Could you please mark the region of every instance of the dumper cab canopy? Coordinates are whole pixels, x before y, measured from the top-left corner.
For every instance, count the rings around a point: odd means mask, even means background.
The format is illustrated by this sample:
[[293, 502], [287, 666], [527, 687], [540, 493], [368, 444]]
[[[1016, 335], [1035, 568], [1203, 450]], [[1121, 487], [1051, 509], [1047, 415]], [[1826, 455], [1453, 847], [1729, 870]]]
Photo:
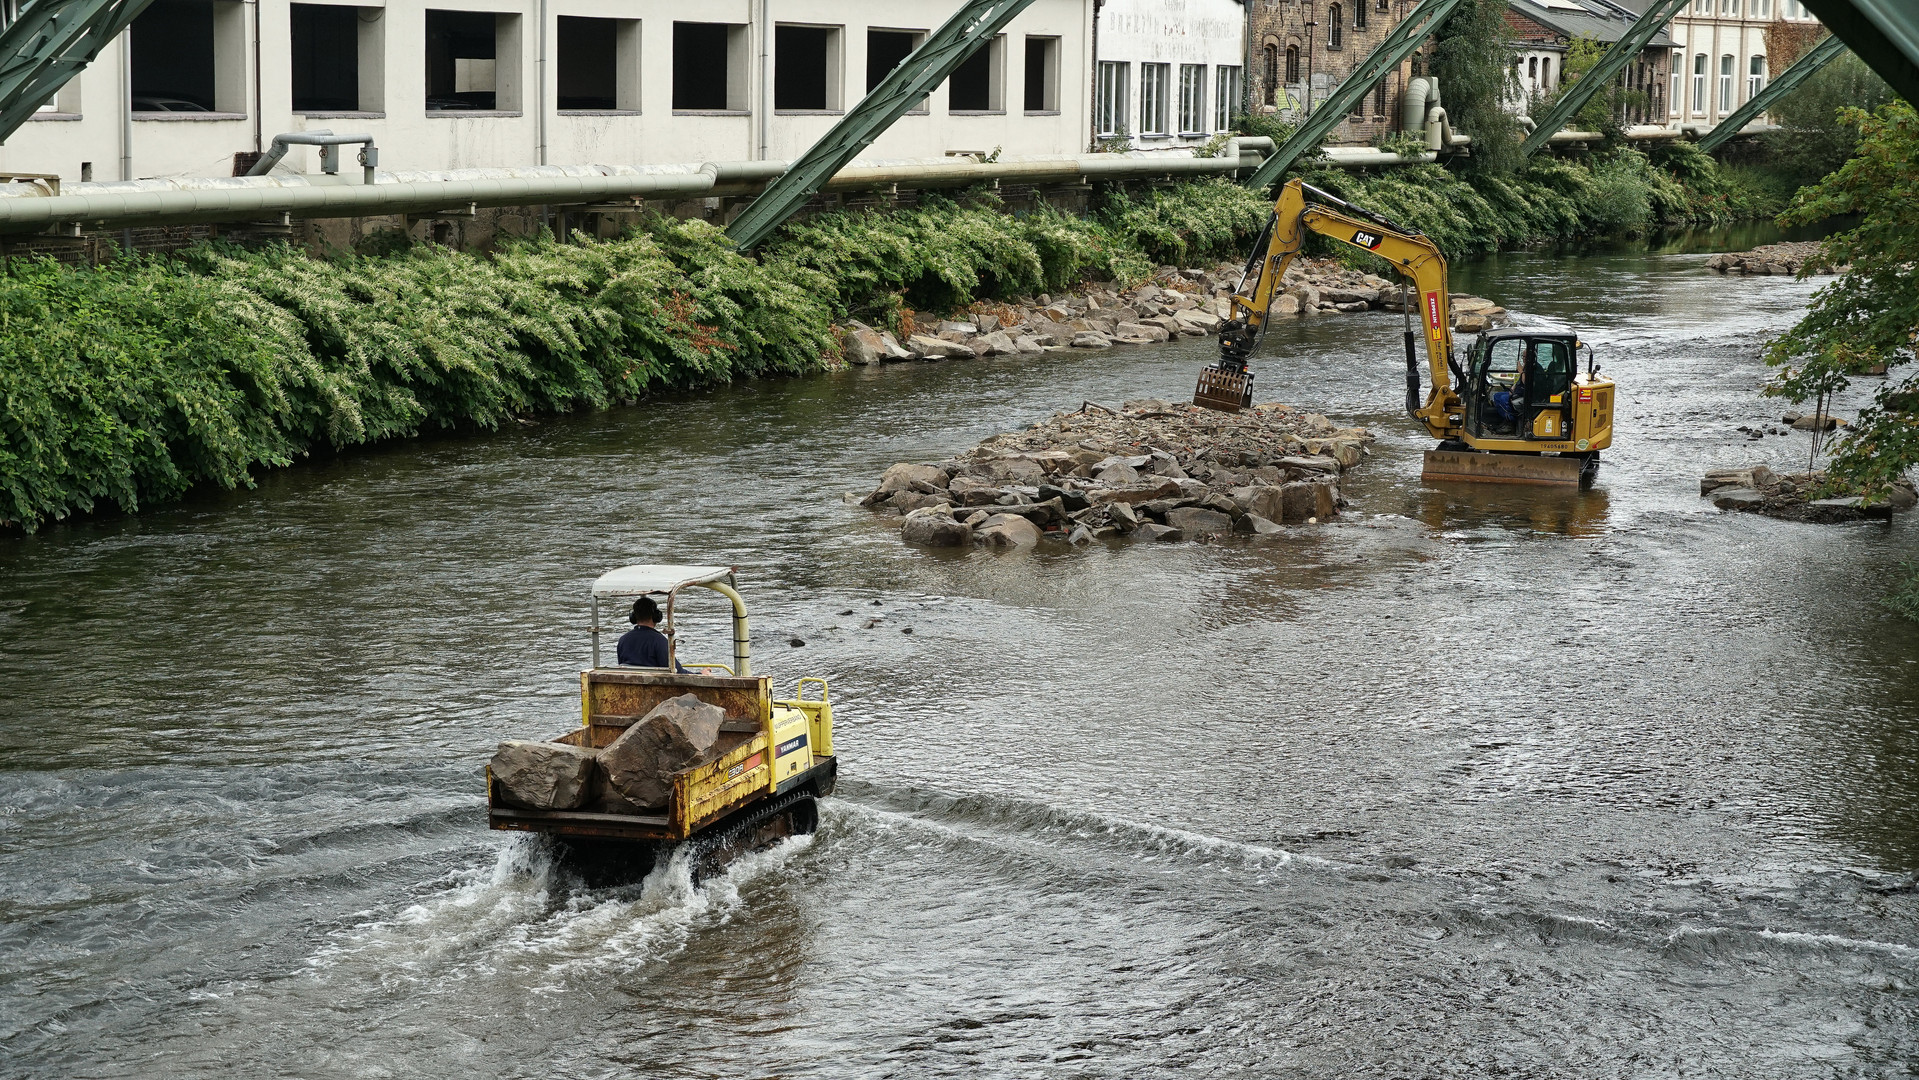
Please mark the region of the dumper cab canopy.
[[669, 651], [668, 670], [672, 670], [677, 658], [677, 642], [674, 627], [675, 612], [680, 592], [689, 587], [706, 588], [727, 596], [733, 604], [734, 664], [729, 675], [750, 676], [750, 662], [747, 613], [743, 599], [734, 587], [737, 567], [669, 564], [632, 564], [603, 573], [592, 585], [592, 616], [593, 668], [601, 668], [600, 634], [603, 630], [612, 631], [618, 627], [601, 627], [602, 601], [610, 602], [607, 609], [617, 612], [620, 606], [616, 601], [650, 595], [665, 595], [663, 632], [668, 640]]

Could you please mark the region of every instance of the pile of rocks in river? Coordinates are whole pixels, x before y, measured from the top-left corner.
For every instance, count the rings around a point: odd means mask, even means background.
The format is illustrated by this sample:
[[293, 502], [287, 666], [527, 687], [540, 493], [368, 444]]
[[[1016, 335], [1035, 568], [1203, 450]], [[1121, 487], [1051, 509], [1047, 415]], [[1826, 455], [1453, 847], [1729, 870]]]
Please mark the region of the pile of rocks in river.
[[902, 514], [901, 539], [918, 546], [1031, 547], [1050, 537], [1074, 544], [1123, 535], [1155, 540], [1199, 539], [1230, 534], [1261, 535], [1280, 533], [1283, 525], [1320, 523], [1336, 515], [1343, 503], [1337, 483], [1342, 472], [1357, 465], [1373, 440], [1367, 429], [1339, 427], [1325, 417], [1272, 403], [1234, 414], [1143, 398], [1114, 409], [1087, 402], [1078, 412], [1060, 413], [1023, 431], [994, 436], [956, 459], [930, 464], [900, 463], [889, 468], [861, 505]]
[[1823, 523], [1832, 523], [1871, 519], [1889, 519], [1894, 510], [1909, 510], [1919, 503], [1919, 492], [1908, 482], [1898, 481], [1883, 498], [1869, 502], [1858, 494], [1814, 499], [1828, 484], [1825, 472], [1781, 474], [1762, 464], [1738, 469], [1717, 469], [1708, 471], [1701, 480], [1701, 494], [1722, 510], [1752, 512], [1783, 519]]
[[[1239, 281], [1240, 266], [1223, 264], [1211, 270], [1162, 268], [1154, 280], [1124, 291], [1108, 283], [1091, 283], [1075, 296], [1019, 297], [1008, 303], [980, 302], [948, 318], [925, 312], [908, 312], [902, 336], [851, 319], [836, 328], [847, 361], [858, 366], [912, 359], [935, 360], [1040, 352], [1058, 348], [1104, 349], [1116, 345], [1146, 345], [1178, 337], [1211, 335], [1231, 312], [1230, 298]], [[1332, 260], [1299, 260], [1290, 266], [1272, 310], [1275, 318], [1401, 309], [1399, 283], [1344, 268]], [[1506, 310], [1485, 299], [1452, 293], [1455, 330], [1477, 333], [1506, 322]]]
[[[1716, 254], [1706, 261], [1705, 268], [1722, 274], [1796, 275], [1805, 263], [1819, 254], [1823, 245], [1816, 241], [1786, 242], [1762, 246], [1746, 252]], [[1824, 269], [1821, 273], [1841, 273], [1844, 267]]]
[[663, 809], [668, 801], [674, 773], [712, 761], [725, 711], [688, 693], [662, 702], [601, 751], [555, 742], [510, 741], [501, 743], [489, 766], [496, 791], [511, 805], [529, 809], [566, 810], [589, 808], [597, 812], [630, 814]]

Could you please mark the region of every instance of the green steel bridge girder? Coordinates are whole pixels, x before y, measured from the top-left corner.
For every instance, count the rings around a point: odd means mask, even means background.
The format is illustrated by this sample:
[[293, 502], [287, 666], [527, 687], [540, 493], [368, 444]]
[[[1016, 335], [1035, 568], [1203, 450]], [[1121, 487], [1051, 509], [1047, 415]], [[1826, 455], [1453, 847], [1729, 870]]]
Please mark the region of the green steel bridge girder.
[[1552, 135], [1558, 132], [1591, 98], [1600, 88], [1610, 85], [1625, 68], [1690, 0], [1656, 0], [1607, 51], [1593, 68], [1563, 88], [1558, 97], [1537, 121], [1535, 128], [1522, 144], [1521, 156], [1529, 156], [1545, 146]]
[[1805, 4], [1834, 35], [1844, 40], [1848, 47], [1907, 101], [1919, 108], [1919, 4], [1911, 0], [1804, 0]]
[[0, 143], [11, 137], [40, 106], [89, 63], [148, 6], [152, 0], [27, 0], [15, 20], [0, 31]]
[[1422, 0], [1400, 24], [1362, 61], [1325, 102], [1311, 111], [1296, 132], [1244, 182], [1247, 186], [1258, 190], [1273, 187], [1297, 158], [1315, 148], [1336, 127], [1377, 81], [1404, 62], [1449, 16], [1461, 0]]
[[904, 114], [919, 103], [968, 58], [1030, 4], [1033, 0], [970, 0], [934, 32], [803, 155], [775, 180], [727, 227], [728, 236], [740, 249], [752, 248], [795, 213], [836, 174]]
[[1697, 143], [1701, 150], [1710, 152], [1741, 131], [1745, 125], [1847, 49], [1846, 43], [1835, 35], [1826, 38], [1790, 65], [1736, 111], [1727, 117]]

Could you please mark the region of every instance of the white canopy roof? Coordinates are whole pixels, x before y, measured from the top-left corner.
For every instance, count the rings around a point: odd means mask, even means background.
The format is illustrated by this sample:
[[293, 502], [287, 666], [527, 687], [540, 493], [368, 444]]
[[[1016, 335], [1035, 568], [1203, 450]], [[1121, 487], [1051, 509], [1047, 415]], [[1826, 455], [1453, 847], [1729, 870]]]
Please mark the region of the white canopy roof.
[[593, 596], [634, 596], [650, 593], [669, 592], [682, 586], [698, 584], [723, 579], [735, 572], [735, 568], [723, 566], [666, 565], [637, 564], [622, 567], [609, 571], [597, 579], [592, 588]]

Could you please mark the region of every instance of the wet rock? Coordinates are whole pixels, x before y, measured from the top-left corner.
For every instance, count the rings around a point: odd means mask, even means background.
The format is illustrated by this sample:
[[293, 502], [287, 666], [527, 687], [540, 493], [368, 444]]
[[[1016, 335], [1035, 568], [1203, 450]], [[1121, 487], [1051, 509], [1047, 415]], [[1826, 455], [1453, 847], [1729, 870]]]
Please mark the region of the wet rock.
[[1230, 532], [1233, 524], [1232, 517], [1225, 513], [1199, 507], [1184, 507], [1171, 510], [1166, 515], [1166, 524], [1179, 530], [1186, 536], [1216, 535]]
[[1339, 462], [1330, 458], [1318, 456], [1288, 456], [1278, 460], [1275, 464], [1281, 468], [1296, 476], [1337, 476], [1340, 470]]
[[1301, 301], [1297, 295], [1289, 293], [1278, 297], [1272, 302], [1271, 311], [1277, 316], [1298, 316], [1301, 311]]
[[1310, 517], [1323, 521], [1337, 513], [1336, 496], [1331, 484], [1311, 482], [1291, 482], [1281, 488], [1284, 522], [1306, 522]]
[[1101, 332], [1090, 330], [1075, 333], [1070, 342], [1071, 348], [1102, 349], [1111, 347], [1113, 341]]
[[1004, 332], [995, 330], [981, 335], [974, 340], [973, 346], [980, 355], [1003, 355], [1017, 353], [1019, 349], [1012, 338]]
[[1066, 512], [1076, 512], [1087, 509], [1091, 506], [1091, 501], [1085, 494], [1077, 490], [1064, 489], [1053, 485], [1040, 485], [1037, 496], [1041, 501], [1059, 500]]
[[1168, 333], [1163, 327], [1135, 322], [1120, 322], [1116, 328], [1115, 340], [1130, 344], [1145, 344], [1165, 341], [1169, 339]]
[[1041, 530], [1026, 518], [1011, 514], [995, 514], [984, 521], [980, 526], [972, 531], [975, 543], [994, 548], [1024, 548], [1036, 546], [1042, 537]]
[[1005, 493], [998, 484], [988, 479], [975, 476], [961, 475], [953, 478], [949, 486], [950, 494], [959, 506], [973, 507], [992, 505]]
[[908, 344], [922, 356], [929, 359], [970, 359], [977, 357], [977, 351], [968, 345], [922, 334], [917, 334], [910, 337]]
[[511, 805], [529, 809], [550, 810], [576, 809], [585, 805], [591, 796], [597, 757], [594, 751], [566, 744], [548, 742], [508, 741], [500, 744], [490, 764], [490, 769], [497, 793]]
[[1472, 334], [1484, 333], [1492, 328], [1492, 321], [1490, 317], [1482, 314], [1468, 313], [1455, 316], [1453, 323], [1453, 328], [1457, 333]]
[[1230, 496], [1245, 514], [1253, 515], [1276, 521], [1285, 520], [1282, 490], [1279, 486], [1257, 485], [1233, 489]]
[[665, 700], [598, 754], [602, 781], [608, 792], [637, 807], [663, 807], [669, 797], [673, 774], [710, 760], [725, 713], [720, 707], [702, 702], [691, 693]]
[[1178, 528], [1149, 522], [1140, 525], [1136, 532], [1138, 536], [1144, 539], [1156, 541], [1179, 541], [1185, 539], [1185, 535]]
[[1711, 494], [1711, 501], [1715, 507], [1722, 510], [1759, 509], [1765, 502], [1765, 496], [1758, 491], [1745, 487], [1722, 487]]
[[955, 520], [951, 507], [941, 506], [918, 509], [906, 515], [901, 527], [901, 539], [908, 544], [924, 547], [956, 547], [968, 545], [972, 539], [972, 529], [963, 522]]
[[841, 330], [840, 341], [844, 357], [849, 364], [863, 366], [881, 363], [886, 359], [886, 349], [880, 333], [858, 322], [850, 322]]
[[1268, 518], [1251, 512], [1243, 515], [1234, 522], [1234, 531], [1242, 534], [1259, 535], [1268, 535], [1285, 532], [1281, 526]]
[[1287, 290], [1287, 294], [1293, 297], [1298, 305], [1300, 313], [1309, 313], [1315, 311], [1321, 303], [1321, 292], [1315, 285], [1301, 283]]
[[1807, 431], [1832, 431], [1840, 427], [1849, 426], [1849, 422], [1842, 418], [1830, 415], [1807, 414], [1805, 415], [1793, 415], [1787, 422], [1794, 430]]
[[1178, 491], [1178, 483], [1168, 478], [1161, 478], [1157, 480], [1147, 480], [1131, 485], [1096, 490], [1091, 494], [1095, 500], [1108, 503], [1113, 502], [1140, 503], [1164, 497]]

